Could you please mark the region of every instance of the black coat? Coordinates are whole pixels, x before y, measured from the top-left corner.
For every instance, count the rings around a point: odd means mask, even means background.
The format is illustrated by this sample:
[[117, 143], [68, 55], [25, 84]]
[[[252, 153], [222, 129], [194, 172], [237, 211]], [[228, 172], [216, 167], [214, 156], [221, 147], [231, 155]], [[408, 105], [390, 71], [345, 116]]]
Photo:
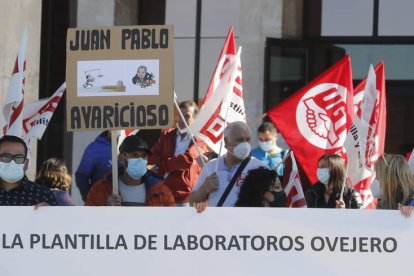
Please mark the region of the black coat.
[[[336, 208], [335, 200], [339, 200], [340, 194], [333, 194], [329, 197], [328, 202], [325, 202], [325, 198], [324, 196], [325, 190], [325, 186], [322, 182], [318, 182], [313, 185], [306, 191], [305, 196], [306, 202], [308, 208]], [[345, 203], [345, 208], [350, 209], [357, 209], [362, 208], [363, 204], [360, 194], [353, 188], [349, 188], [344, 190], [343, 200]]]

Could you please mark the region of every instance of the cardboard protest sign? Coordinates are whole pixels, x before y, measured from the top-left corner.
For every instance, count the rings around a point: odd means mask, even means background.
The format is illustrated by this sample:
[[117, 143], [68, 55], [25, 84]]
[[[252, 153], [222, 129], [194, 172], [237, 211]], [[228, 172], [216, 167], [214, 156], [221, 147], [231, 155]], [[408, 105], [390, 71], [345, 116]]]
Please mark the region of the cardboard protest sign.
[[94, 130], [111, 130], [132, 128], [147, 129], [163, 128], [170, 125], [173, 118], [173, 26], [124, 26], [120, 27], [72, 28], [67, 31], [67, 62], [66, 69], [67, 91], [67, 131]]

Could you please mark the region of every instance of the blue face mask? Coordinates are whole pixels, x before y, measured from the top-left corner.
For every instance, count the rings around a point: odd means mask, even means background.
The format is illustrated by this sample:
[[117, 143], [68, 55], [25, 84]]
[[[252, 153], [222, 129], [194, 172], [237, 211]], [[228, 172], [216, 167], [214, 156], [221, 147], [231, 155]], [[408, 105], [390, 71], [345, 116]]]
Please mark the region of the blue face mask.
[[24, 176], [24, 168], [25, 164], [16, 164], [14, 160], [12, 160], [12, 161], [8, 163], [0, 162], [0, 178], [7, 182], [12, 183], [14, 183], [20, 181]]
[[135, 180], [137, 180], [141, 178], [147, 171], [147, 160], [146, 160], [142, 158], [130, 158], [129, 160], [128, 158], [128, 163], [126, 169], [127, 172], [129, 176]]

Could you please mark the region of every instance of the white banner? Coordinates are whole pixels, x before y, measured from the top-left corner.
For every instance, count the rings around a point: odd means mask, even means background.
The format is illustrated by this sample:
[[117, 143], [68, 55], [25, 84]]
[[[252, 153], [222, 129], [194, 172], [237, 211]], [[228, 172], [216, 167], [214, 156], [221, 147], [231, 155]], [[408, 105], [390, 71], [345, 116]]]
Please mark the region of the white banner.
[[36, 211], [31, 207], [0, 207], [0, 275], [183, 275], [333, 275], [393, 275], [406, 274], [414, 243], [413, 235], [414, 231], [413, 217], [406, 219], [397, 211], [313, 209], [245, 208], [209, 208], [199, 215], [193, 208], [97, 207], [43, 207]]

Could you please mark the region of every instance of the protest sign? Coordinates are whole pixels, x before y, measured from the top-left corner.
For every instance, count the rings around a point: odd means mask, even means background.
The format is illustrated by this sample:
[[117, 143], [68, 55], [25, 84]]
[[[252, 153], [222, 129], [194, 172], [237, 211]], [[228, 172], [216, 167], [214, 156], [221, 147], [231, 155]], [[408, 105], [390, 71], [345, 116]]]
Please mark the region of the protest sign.
[[414, 228], [414, 218], [404, 218], [398, 211], [348, 210], [291, 208], [209, 208], [199, 215], [194, 208], [142, 207], [115, 208], [105, 207], [43, 207], [35, 211], [32, 207], [1, 207], [0, 212], [1, 227], [0, 234], [0, 275], [46, 275], [58, 272], [62, 275], [180, 275], [184, 273], [201, 275], [349, 275], [350, 271], [357, 271], [359, 275], [397, 275], [406, 272], [414, 242], [412, 235]]
[[143, 129], [150, 129], [161, 128], [169, 126], [173, 117], [173, 27], [167, 26], [139, 26], [101, 27], [81, 29], [75, 28], [68, 29], [67, 38], [67, 62], [66, 69], [67, 91], [67, 125], [68, 131], [90, 130]]

